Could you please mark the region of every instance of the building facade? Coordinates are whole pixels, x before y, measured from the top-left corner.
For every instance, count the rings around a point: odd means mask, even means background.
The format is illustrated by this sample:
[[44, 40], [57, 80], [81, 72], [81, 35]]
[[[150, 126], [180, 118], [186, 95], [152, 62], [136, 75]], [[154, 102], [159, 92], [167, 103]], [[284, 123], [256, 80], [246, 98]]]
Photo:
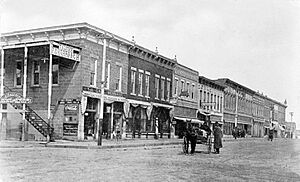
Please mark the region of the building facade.
[[232, 135], [232, 130], [236, 127], [240, 129], [245, 131], [247, 135], [252, 135], [253, 118], [252, 115], [252, 104], [254, 91], [233, 81], [229, 79], [219, 79], [215, 81], [225, 87], [224, 92], [224, 124], [223, 131], [224, 129], [224, 134], [228, 135]]
[[181, 137], [183, 130], [185, 127], [185, 122], [188, 120], [197, 120], [198, 98], [198, 92], [197, 94], [198, 86], [198, 72], [181, 64], [177, 63], [174, 69], [173, 83], [173, 90], [172, 99], [174, 106], [174, 110], [173, 115], [174, 117], [173, 122], [175, 126], [175, 135]]
[[[3, 84], [1, 87], [4, 93], [1, 94], [3, 100], [9, 103], [8, 106], [2, 109], [2, 124], [7, 122], [5, 130], [8, 132], [16, 130], [20, 130], [20, 123], [24, 134], [25, 139], [32, 135], [29, 131], [34, 130], [33, 138], [38, 136], [34, 133], [40, 133], [44, 137], [65, 138], [77, 140], [92, 139], [96, 139], [99, 128], [99, 123], [102, 123], [103, 137], [110, 137], [116, 122], [123, 130], [124, 122], [124, 116], [123, 105], [127, 91], [128, 49], [132, 44], [131, 42], [98, 28], [86, 23], [52, 27], [15, 32], [3, 34], [1, 39], [2, 49], [2, 54], [1, 56], [5, 73]], [[21, 118], [13, 119], [11, 113], [16, 113], [21, 112]], [[24, 100], [29, 98], [30, 102], [19, 102], [15, 98], [20, 97]], [[4, 111], [5, 108], [12, 108], [12, 111]], [[15, 95], [13, 99], [11, 99], [11, 94]], [[101, 100], [104, 104], [101, 107]], [[104, 66], [106, 71], [102, 71]], [[10, 101], [6, 99], [10, 97]]]
[[133, 137], [153, 137], [158, 138], [167, 137], [171, 137], [172, 130], [171, 115], [174, 108], [170, 103], [172, 87], [172, 81], [173, 69], [176, 63], [177, 62], [158, 54], [158, 52], [154, 52], [140, 46], [135, 45], [130, 49], [129, 54], [128, 79], [128, 92], [126, 97], [128, 101], [127, 111], [128, 115], [128, 124], [126, 130], [127, 134]]
[[224, 120], [223, 114], [224, 108], [223, 109], [224, 95], [224, 91], [225, 87], [219, 84], [214, 81], [202, 76], [199, 76], [198, 91], [199, 95], [198, 104], [198, 110], [197, 115], [198, 119], [204, 121], [208, 121], [211, 123], [219, 122], [218, 123], [223, 125], [224, 124], [223, 120]]

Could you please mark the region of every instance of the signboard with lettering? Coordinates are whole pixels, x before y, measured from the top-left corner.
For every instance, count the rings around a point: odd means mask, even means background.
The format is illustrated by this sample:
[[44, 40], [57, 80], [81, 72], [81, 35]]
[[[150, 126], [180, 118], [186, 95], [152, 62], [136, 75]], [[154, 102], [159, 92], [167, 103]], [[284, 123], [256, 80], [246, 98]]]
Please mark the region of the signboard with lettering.
[[80, 49], [76, 48], [73, 47], [68, 45], [59, 43], [57, 42], [53, 42], [51, 45], [50, 50], [52, 55], [54, 55], [68, 59], [73, 60], [79, 62], [80, 62], [81, 57], [79, 53], [80, 53]]
[[1, 104], [6, 103], [16, 103], [23, 104], [32, 103], [32, 98], [29, 97], [25, 98], [24, 98], [20, 95], [16, 93], [8, 93], [4, 95], [0, 98], [0, 102]]
[[68, 113], [77, 113], [78, 109], [78, 104], [65, 104], [64, 110], [65, 114]]
[[214, 102], [201, 102], [201, 106], [215, 106], [217, 104]]

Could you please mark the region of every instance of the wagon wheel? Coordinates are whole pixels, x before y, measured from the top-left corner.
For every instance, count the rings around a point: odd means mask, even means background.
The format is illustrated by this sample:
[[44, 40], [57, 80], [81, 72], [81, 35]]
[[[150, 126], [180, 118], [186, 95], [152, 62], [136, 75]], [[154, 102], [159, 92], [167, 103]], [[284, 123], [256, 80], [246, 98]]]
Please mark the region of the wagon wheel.
[[184, 154], [185, 152], [185, 154], [188, 153], [188, 141], [185, 135], [183, 138], [182, 149]]
[[208, 138], [208, 142], [207, 140], [208, 144], [208, 153], [211, 153], [212, 145], [212, 141], [210, 135]]

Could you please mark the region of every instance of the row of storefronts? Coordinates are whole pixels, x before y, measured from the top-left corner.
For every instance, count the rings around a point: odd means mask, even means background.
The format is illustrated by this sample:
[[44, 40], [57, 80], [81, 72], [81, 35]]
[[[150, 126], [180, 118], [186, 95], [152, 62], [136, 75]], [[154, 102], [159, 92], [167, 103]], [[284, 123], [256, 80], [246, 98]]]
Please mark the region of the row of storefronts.
[[[172, 59], [160, 55], [157, 50], [152, 51], [136, 44], [134, 40], [130, 41], [86, 23], [74, 24], [8, 33], [4, 33], [1, 38], [1, 100], [1, 138], [36, 139], [49, 139], [94, 140], [99, 138], [110, 139], [118, 136], [122, 138], [169, 138], [180, 137], [187, 121], [218, 123], [222, 124], [224, 133], [230, 135], [234, 127], [242, 128], [248, 135], [261, 136], [265, 134], [266, 122], [277, 121], [284, 121], [285, 105], [261, 95], [228, 79], [211, 80], [199, 75], [199, 72], [178, 63], [176, 57]], [[254, 102], [254, 97], [261, 98]], [[8, 97], [14, 93], [15, 97]]]

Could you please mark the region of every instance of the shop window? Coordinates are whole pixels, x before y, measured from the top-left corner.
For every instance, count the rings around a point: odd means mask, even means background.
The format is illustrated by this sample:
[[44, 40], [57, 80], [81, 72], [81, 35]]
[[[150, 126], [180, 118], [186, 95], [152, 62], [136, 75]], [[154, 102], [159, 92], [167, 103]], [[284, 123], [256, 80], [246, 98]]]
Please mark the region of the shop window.
[[33, 61], [32, 77], [32, 85], [36, 86], [39, 85], [40, 79], [40, 62], [35, 60], [36, 61]]
[[16, 63], [15, 78], [15, 86], [17, 87], [22, 85], [22, 66], [23, 68], [22, 60], [17, 60]]

